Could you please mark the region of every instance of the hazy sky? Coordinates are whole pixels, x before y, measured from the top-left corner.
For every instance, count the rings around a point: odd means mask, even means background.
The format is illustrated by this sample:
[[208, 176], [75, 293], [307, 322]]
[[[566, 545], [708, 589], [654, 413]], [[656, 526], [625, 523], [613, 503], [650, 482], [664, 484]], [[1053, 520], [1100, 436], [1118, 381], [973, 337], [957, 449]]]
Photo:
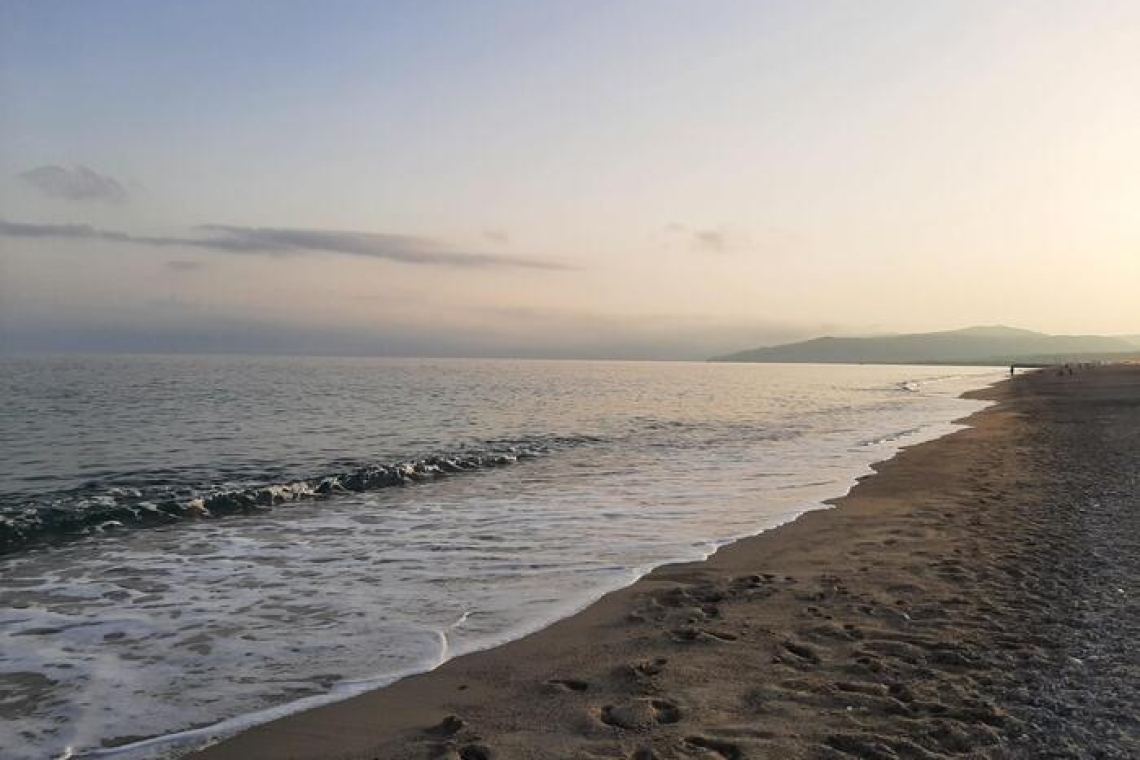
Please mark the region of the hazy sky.
[[236, 350], [454, 355], [699, 356], [827, 332], [909, 331], [1001, 322], [1051, 332], [1140, 333], [1140, 3], [1130, 0], [735, 2], [644, 0], [632, 2], [376, 2], [6, 0], [0, 7], [0, 350]]

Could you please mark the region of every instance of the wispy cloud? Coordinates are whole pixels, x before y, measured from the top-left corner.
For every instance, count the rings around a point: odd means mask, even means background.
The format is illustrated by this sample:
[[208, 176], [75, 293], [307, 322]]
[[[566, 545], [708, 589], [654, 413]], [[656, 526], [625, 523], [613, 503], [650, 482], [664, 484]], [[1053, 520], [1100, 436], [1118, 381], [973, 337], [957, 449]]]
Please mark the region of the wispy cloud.
[[698, 251], [714, 253], [722, 253], [737, 247], [740, 241], [721, 228], [691, 228], [679, 223], [673, 222], [665, 226], [666, 232], [672, 235], [680, 236], [686, 240], [690, 248]]
[[507, 231], [499, 229], [489, 229], [484, 231], [484, 237], [493, 242], [499, 244], [505, 244], [510, 242], [510, 236]]
[[800, 236], [795, 232], [775, 226], [767, 226], [751, 232], [734, 226], [698, 227], [688, 226], [678, 222], [672, 222], [664, 226], [665, 233], [672, 239], [680, 241], [690, 250], [711, 254], [764, 251], [769, 253], [783, 251], [800, 244]]
[[722, 252], [726, 250], [729, 244], [727, 235], [723, 231], [715, 230], [697, 230], [692, 233], [692, 242], [695, 247], [702, 250], [714, 252]]
[[48, 197], [73, 201], [98, 201], [120, 203], [126, 200], [128, 194], [122, 185], [112, 177], [97, 172], [86, 166], [80, 165], [69, 167], [54, 165], [45, 165], [28, 170], [18, 175], [24, 182], [35, 188]]
[[572, 267], [549, 260], [457, 250], [439, 241], [423, 237], [378, 233], [334, 230], [203, 225], [194, 229], [202, 234], [190, 236], [147, 236], [97, 228], [84, 224], [30, 224], [0, 220], [0, 236], [30, 238], [102, 241], [153, 247], [191, 247], [233, 254], [262, 254], [284, 256], [334, 253], [387, 260], [407, 264], [478, 268], [507, 268], [564, 270]]
[[85, 224], [41, 224], [0, 221], [0, 236], [8, 237], [105, 241], [157, 246], [193, 245], [195, 241], [174, 237], [162, 237], [138, 236], [116, 231], [101, 230]]

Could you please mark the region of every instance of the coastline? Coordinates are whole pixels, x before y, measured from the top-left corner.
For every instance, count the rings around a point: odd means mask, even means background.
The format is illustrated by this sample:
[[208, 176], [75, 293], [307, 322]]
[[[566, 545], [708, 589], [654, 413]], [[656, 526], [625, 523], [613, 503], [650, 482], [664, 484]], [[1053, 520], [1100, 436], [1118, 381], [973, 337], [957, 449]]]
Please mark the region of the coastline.
[[[867, 757], [1019, 756], [1035, 713], [1022, 696], [1027, 675], [1047, 672], [1074, 678], [1070, 644], [1019, 628], [1042, 603], [1046, 623], [1059, 612], [1039, 594], [1010, 592], [1035, 580], [1055, 590], [1066, 585], [1024, 550], [1041, 542], [1030, 533], [1050, 527], [1033, 510], [1070, 498], [1071, 470], [1045, 471], [1059, 456], [1047, 416], [1082, 407], [1079, 398], [1140, 397], [1140, 369], [1108, 367], [1082, 373], [1075, 381], [1035, 372], [974, 395], [1000, 402], [966, 419], [970, 428], [909, 448], [881, 464], [829, 510], [807, 512], [789, 524], [725, 546], [705, 561], [664, 566], [569, 618], [515, 642], [453, 659], [438, 668], [357, 697], [262, 724], [189, 756], [195, 758], [389, 758], [632, 757], [636, 758]], [[1127, 668], [1114, 689], [1136, 695], [1135, 678]], [[1134, 627], [1133, 616], [1124, 615], [1119, 624]], [[1048, 757], [1036, 748], [1025, 757]], [[1011, 525], [1005, 507], [1018, 512]], [[1085, 397], [1071, 391], [1079, 381]]]

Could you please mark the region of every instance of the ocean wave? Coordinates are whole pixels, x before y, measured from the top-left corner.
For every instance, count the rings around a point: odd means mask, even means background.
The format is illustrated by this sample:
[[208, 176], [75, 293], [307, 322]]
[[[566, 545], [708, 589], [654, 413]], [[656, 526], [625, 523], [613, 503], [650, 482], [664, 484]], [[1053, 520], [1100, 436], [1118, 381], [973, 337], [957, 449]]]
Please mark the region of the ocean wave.
[[36, 546], [94, 535], [112, 530], [161, 526], [183, 521], [261, 512], [282, 504], [409, 485], [452, 475], [501, 467], [548, 454], [554, 450], [600, 441], [592, 436], [553, 436], [514, 441], [501, 441], [394, 463], [359, 465], [343, 471], [275, 483], [201, 489], [153, 489], [123, 485], [100, 488], [87, 487], [68, 493], [54, 495], [49, 503], [27, 501], [6, 507], [0, 515], [0, 556]]
[[885, 435], [870, 438], [860, 441], [858, 445], [862, 447], [870, 447], [893, 443], [909, 437], [917, 435], [923, 432], [926, 426], [921, 426], [910, 427], [889, 433]]

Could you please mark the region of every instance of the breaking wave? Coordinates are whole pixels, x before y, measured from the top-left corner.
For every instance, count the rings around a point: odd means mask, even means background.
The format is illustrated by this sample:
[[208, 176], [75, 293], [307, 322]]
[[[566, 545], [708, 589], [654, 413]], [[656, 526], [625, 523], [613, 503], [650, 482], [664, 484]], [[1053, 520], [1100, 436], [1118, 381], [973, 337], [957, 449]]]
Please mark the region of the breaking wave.
[[89, 486], [60, 495], [49, 503], [27, 501], [5, 506], [0, 514], [0, 556], [38, 545], [75, 539], [112, 530], [158, 526], [194, 519], [207, 519], [261, 512], [282, 504], [409, 485], [448, 476], [506, 466], [556, 451], [601, 440], [587, 436], [533, 438], [521, 441], [499, 442], [393, 463], [360, 465], [344, 471], [295, 479], [286, 482], [202, 489], [119, 485], [108, 487]]

